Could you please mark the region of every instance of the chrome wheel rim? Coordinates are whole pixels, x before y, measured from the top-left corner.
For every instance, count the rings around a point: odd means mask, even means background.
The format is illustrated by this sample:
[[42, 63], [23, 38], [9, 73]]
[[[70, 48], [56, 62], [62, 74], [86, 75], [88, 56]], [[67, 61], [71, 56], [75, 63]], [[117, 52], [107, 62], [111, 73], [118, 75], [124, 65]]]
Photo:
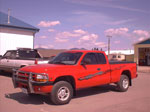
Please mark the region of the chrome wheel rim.
[[129, 85], [129, 83], [128, 79], [124, 79], [123, 82], [123, 88], [127, 89]]
[[68, 88], [66, 87], [62, 87], [58, 90], [58, 94], [56, 95], [58, 95], [58, 99], [62, 101], [66, 101], [69, 97], [70, 96], [70, 92]]

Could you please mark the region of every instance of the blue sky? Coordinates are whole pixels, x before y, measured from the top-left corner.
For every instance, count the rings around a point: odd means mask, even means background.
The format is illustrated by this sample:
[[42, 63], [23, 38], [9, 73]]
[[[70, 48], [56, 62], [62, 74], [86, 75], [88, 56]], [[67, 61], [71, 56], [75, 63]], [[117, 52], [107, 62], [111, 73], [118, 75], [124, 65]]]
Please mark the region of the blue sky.
[[133, 44], [136, 42], [150, 37], [150, 0], [0, 0], [0, 11], [7, 13], [8, 8], [12, 9], [11, 10], [11, 15], [32, 25], [40, 29], [39, 33], [36, 34], [35, 43], [35, 47], [52, 48], [60, 49], [81, 48], [91, 49], [94, 47], [102, 48], [107, 51], [107, 35], [111, 36], [111, 49], [133, 49]]

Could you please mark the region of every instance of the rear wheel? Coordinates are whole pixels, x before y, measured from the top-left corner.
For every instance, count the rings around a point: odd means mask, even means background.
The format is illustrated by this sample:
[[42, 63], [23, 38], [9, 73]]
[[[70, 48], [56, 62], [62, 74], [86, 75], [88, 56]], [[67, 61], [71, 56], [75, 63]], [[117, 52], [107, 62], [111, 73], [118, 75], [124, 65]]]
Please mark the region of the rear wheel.
[[65, 104], [69, 103], [73, 95], [73, 89], [70, 83], [69, 83], [65, 81], [60, 81], [56, 83], [55, 83], [52, 89], [51, 96], [50, 95], [51, 99], [51, 100], [54, 104], [59, 105]]
[[127, 91], [129, 87], [130, 81], [129, 83], [129, 79], [127, 75], [122, 74], [119, 82], [117, 82], [117, 87], [118, 91], [123, 92]]

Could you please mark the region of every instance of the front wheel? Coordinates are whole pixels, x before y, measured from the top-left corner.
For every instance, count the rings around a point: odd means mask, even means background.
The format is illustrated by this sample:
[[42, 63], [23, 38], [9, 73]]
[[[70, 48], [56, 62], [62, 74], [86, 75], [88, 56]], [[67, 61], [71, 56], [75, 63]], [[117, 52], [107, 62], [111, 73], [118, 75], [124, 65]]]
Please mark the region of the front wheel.
[[61, 105], [69, 103], [73, 95], [73, 89], [70, 83], [69, 83], [65, 81], [60, 81], [56, 83], [55, 83], [52, 89], [51, 95], [50, 98], [51, 96], [51, 100], [54, 104], [58, 105]]
[[128, 76], [123, 74], [122, 74], [119, 82], [117, 82], [117, 87], [118, 91], [123, 92], [127, 91], [129, 87], [129, 82], [130, 84]]

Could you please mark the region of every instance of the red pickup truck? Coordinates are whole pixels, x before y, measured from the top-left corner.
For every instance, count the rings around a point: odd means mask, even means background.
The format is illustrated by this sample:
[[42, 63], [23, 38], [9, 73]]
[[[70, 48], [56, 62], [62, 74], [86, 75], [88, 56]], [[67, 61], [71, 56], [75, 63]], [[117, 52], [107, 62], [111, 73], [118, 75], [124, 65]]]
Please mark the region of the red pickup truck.
[[67, 51], [63, 52], [58, 55], [52, 60], [47, 64], [35, 65], [27, 66], [15, 71], [14, 72], [12, 78], [14, 87], [16, 88], [17, 87], [21, 88], [23, 92], [27, 93], [29, 95], [37, 94], [50, 93], [49, 95], [51, 99], [52, 102], [57, 105], [65, 104], [69, 103], [74, 94], [75, 94], [76, 90], [89, 87], [107, 84], [112, 83], [114, 83], [118, 86], [116, 86], [119, 91], [123, 92], [127, 91], [129, 87], [132, 83], [132, 79], [137, 77], [137, 68], [136, 63], [130, 62], [109, 62], [107, 57], [105, 53], [102, 51], [80, 50], [70, 50], [72, 51]]

